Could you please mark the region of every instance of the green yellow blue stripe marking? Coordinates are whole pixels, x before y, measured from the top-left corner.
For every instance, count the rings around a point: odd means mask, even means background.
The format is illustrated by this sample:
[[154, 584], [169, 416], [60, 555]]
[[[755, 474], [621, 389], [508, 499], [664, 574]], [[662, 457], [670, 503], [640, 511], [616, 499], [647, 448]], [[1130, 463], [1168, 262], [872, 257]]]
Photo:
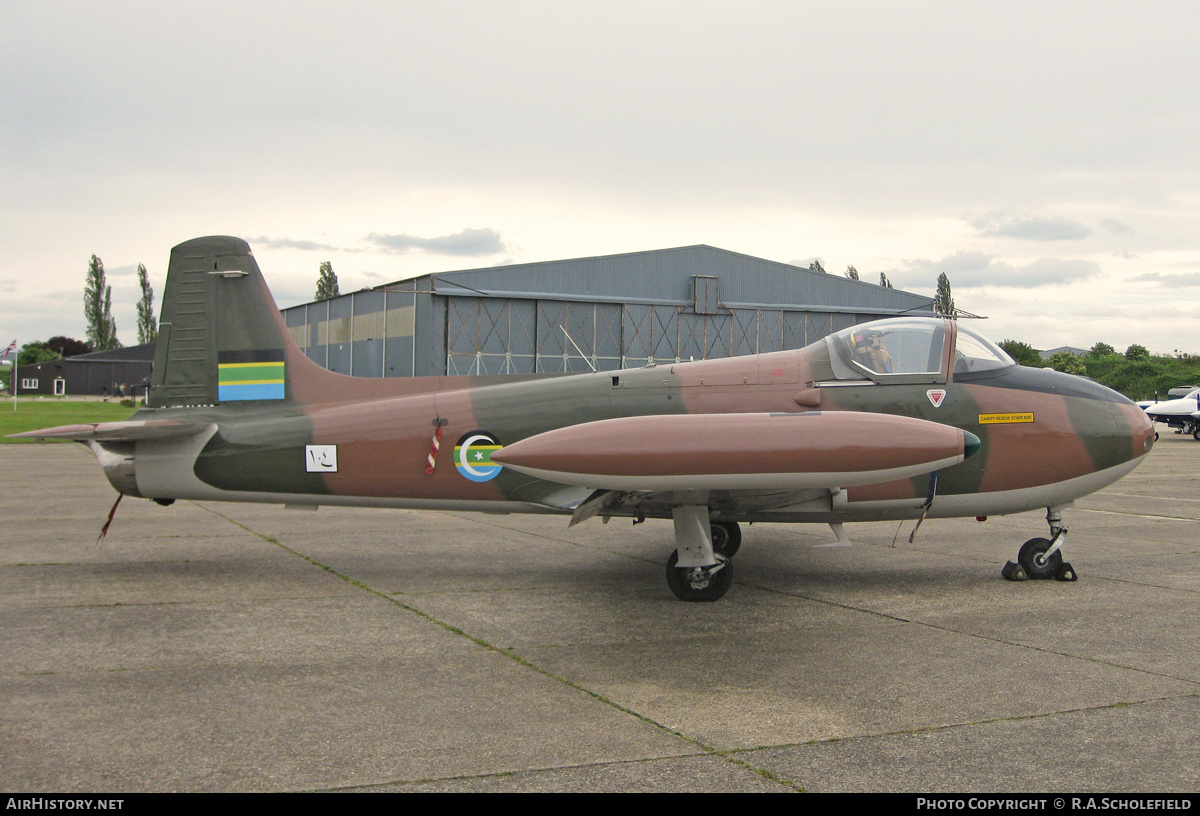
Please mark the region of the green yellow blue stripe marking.
[[231, 401], [284, 399], [286, 395], [285, 366], [282, 361], [266, 362], [222, 363], [218, 364], [218, 401]]

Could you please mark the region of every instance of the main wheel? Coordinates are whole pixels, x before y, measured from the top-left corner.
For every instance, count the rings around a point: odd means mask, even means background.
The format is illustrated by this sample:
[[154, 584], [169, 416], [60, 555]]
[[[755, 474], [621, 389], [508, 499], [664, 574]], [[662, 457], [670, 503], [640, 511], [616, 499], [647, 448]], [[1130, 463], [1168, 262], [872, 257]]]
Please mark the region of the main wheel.
[[726, 521], [711, 522], [710, 527], [714, 552], [731, 558], [739, 551], [742, 540], [742, 534], [739, 526], [736, 522]]
[[1021, 566], [1031, 578], [1051, 578], [1055, 576], [1062, 562], [1061, 550], [1048, 557], [1045, 555], [1051, 546], [1051, 542], [1043, 538], [1036, 538], [1028, 541], [1021, 547], [1018, 556], [1018, 561]]
[[669, 587], [678, 599], [690, 602], [713, 602], [723, 597], [731, 586], [732, 580], [732, 562], [725, 556], [717, 554], [718, 564], [712, 567], [682, 568], [677, 566], [678, 552], [674, 551], [667, 562], [666, 575]]

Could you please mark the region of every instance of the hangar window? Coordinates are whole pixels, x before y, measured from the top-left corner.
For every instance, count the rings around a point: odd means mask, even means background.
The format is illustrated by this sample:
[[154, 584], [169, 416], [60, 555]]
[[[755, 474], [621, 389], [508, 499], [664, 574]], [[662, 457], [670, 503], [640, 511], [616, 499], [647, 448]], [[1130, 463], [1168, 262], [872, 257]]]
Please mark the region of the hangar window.
[[894, 382], [925, 382], [944, 381], [945, 373], [942, 368], [946, 329], [945, 321], [938, 319], [900, 318], [861, 324], [837, 332], [827, 337], [835, 374], [841, 380], [867, 379]]
[[21, 387], [22, 389], [29, 390], [37, 389], [39, 385], [39, 380], [35, 378], [22, 378]]

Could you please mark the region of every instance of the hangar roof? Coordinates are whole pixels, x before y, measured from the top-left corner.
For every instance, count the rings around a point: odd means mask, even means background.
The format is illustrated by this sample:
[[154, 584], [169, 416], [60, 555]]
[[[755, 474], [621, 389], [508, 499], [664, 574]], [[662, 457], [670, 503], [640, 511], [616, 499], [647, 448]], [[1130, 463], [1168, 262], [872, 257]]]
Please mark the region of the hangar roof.
[[553, 261], [505, 265], [436, 273], [375, 288], [410, 287], [428, 281], [434, 293], [447, 296], [530, 297], [573, 300], [685, 304], [695, 297], [694, 276], [718, 277], [718, 298], [727, 307], [777, 306], [882, 312], [912, 310], [916, 313], [931, 312], [932, 298], [903, 291], [704, 245], [683, 247]]

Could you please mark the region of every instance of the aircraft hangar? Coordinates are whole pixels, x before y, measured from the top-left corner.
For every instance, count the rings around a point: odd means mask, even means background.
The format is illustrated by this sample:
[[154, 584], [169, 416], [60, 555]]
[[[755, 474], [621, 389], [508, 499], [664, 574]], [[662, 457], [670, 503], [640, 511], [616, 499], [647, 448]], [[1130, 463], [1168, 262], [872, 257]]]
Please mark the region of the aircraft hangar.
[[932, 298], [708, 246], [698, 245], [612, 255], [434, 273], [281, 310], [292, 336], [309, 357], [333, 371], [364, 377], [552, 373], [612, 370], [661, 362], [724, 357], [797, 348], [847, 326], [894, 315], [933, 315]]

